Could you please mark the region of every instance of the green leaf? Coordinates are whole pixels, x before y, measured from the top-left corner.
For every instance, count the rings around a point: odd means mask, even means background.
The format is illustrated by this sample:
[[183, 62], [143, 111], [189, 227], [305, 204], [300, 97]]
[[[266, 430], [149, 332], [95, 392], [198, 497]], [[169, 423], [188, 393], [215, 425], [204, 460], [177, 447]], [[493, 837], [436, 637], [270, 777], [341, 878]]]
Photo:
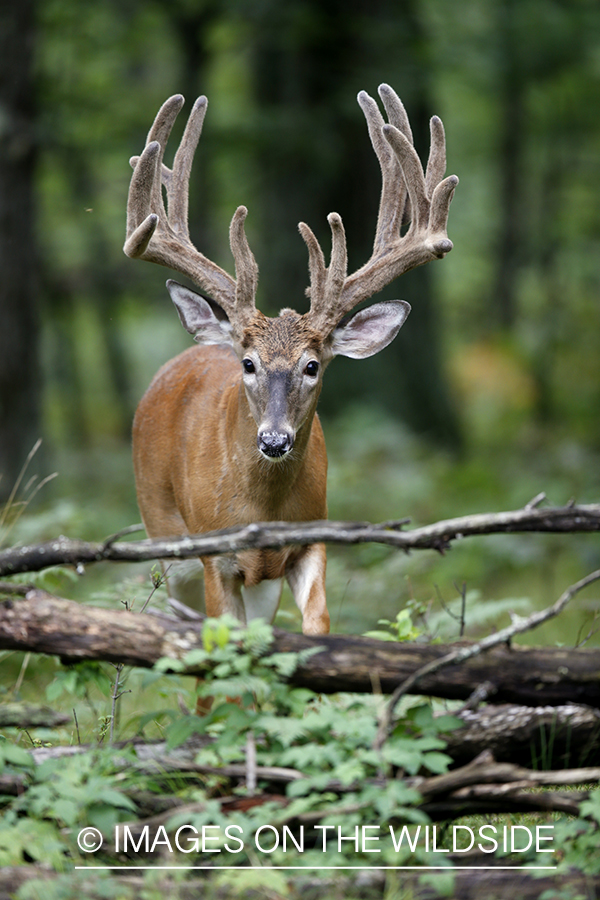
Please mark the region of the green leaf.
[[186, 668], [186, 664], [191, 665], [196, 663], [195, 659], [188, 663], [187, 657], [198, 651], [191, 651], [191, 653], [186, 655], [185, 661], [176, 660], [170, 657], [163, 657], [156, 661], [154, 665], [154, 670], [161, 673], [172, 672], [181, 672]]
[[0, 760], [7, 764], [19, 767], [32, 768], [34, 764], [33, 759], [30, 752], [7, 741], [0, 747]]
[[174, 749], [187, 741], [193, 734], [200, 733], [205, 733], [208, 722], [208, 717], [186, 716], [181, 716], [166, 727], [167, 745], [168, 750]]
[[289, 678], [296, 670], [299, 661], [298, 654], [281, 652], [270, 655], [266, 661], [282, 678]]
[[134, 802], [122, 792], [114, 789], [103, 790], [101, 798], [104, 803], [110, 805], [120, 808], [135, 811], [136, 807]]
[[306, 730], [302, 720], [287, 716], [275, 716], [262, 714], [258, 721], [257, 726], [263, 730], [269, 735], [276, 737], [281, 741], [284, 746], [288, 746], [293, 742], [298, 740], [306, 736]]
[[51, 803], [52, 818], [62, 822], [66, 825], [70, 827], [74, 826], [77, 822], [79, 809], [78, 804], [71, 800], [66, 798], [57, 798]]
[[432, 772], [435, 774], [441, 774], [447, 772], [452, 759], [449, 755], [439, 752], [430, 752], [424, 754], [423, 761], [424, 765]]

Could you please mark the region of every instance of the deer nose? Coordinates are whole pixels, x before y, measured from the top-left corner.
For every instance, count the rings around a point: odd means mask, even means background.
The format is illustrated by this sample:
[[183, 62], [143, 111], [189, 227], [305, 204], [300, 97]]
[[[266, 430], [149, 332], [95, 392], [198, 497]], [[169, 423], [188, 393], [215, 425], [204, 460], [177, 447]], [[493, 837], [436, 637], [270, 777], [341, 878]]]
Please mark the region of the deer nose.
[[257, 445], [260, 452], [264, 455], [271, 458], [280, 458], [292, 449], [294, 441], [293, 435], [286, 432], [259, 432], [257, 438]]

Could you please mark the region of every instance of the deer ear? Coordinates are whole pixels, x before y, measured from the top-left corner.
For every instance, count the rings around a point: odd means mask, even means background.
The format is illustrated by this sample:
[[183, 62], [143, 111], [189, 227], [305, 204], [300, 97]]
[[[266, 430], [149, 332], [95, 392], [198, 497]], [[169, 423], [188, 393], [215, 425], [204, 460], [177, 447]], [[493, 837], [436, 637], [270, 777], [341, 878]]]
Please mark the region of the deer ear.
[[331, 352], [333, 356], [338, 355], [359, 359], [366, 358], [375, 354], [386, 347], [395, 337], [409, 314], [411, 307], [406, 301], [388, 301], [376, 304], [359, 311], [350, 317], [346, 317], [336, 328], [331, 335]]
[[232, 328], [227, 316], [218, 304], [201, 296], [190, 289], [170, 279], [166, 284], [183, 326], [188, 332], [194, 336], [194, 340], [202, 344], [221, 344], [232, 345]]

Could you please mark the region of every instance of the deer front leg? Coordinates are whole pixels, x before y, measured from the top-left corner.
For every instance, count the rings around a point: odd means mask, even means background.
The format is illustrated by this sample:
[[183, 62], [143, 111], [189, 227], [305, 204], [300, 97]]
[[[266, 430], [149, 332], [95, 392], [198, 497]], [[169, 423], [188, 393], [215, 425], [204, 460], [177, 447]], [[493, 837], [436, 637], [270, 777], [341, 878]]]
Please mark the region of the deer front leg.
[[239, 575], [230, 574], [223, 570], [223, 561], [211, 557], [203, 559], [204, 568], [205, 608], [207, 616], [216, 618], [226, 613], [232, 614], [245, 626], [246, 618], [241, 589], [242, 584]]
[[[242, 625], [246, 625], [246, 617], [242, 598], [241, 581], [240, 577], [229, 573], [223, 568], [223, 561], [210, 557], [202, 559], [204, 567], [205, 599], [206, 615], [211, 618], [217, 618], [226, 613], [230, 613], [238, 619]], [[197, 697], [196, 708], [196, 715], [206, 715], [212, 707], [214, 699], [212, 696]], [[228, 697], [227, 702], [240, 703], [239, 698], [233, 698]], [[197, 679], [197, 685], [201, 684], [201, 679]]]
[[302, 627], [303, 633], [317, 635], [330, 633], [330, 619], [326, 604], [325, 583], [326, 561], [326, 549], [324, 544], [315, 544], [304, 549], [286, 573], [286, 576], [296, 603], [302, 614]]

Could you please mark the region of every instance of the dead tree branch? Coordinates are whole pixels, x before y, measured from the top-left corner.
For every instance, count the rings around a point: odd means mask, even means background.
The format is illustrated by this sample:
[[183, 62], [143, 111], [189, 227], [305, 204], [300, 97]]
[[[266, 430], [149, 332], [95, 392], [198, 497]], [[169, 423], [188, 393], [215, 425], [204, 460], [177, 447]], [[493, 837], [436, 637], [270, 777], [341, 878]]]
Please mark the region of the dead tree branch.
[[[443, 774], [429, 777], [415, 776], [403, 778], [407, 786], [417, 789], [422, 799], [419, 807], [435, 821], [456, 819], [464, 815], [495, 812], [558, 811], [577, 816], [581, 801], [589, 798], [588, 786], [600, 783], [600, 767], [573, 768], [559, 771], [539, 771], [508, 763], [497, 762], [490, 751], [486, 751], [466, 765]], [[206, 775], [220, 776], [218, 795], [222, 796], [224, 786], [228, 783], [232, 786], [245, 783], [247, 776], [247, 763], [227, 764], [220, 767], [200, 765], [195, 762], [198, 747], [197, 740], [168, 752], [164, 741], [153, 745], [135, 741], [133, 745], [138, 761], [133, 763], [136, 771], [150, 773], [155, 777], [176, 775], [204, 782]], [[239, 802], [257, 805], [275, 800], [284, 809], [292, 802], [282, 793], [282, 785], [304, 778], [299, 770], [257, 765], [256, 774], [260, 787], [255, 797], [228, 795], [222, 798], [228, 812]], [[332, 818], [337, 813], [347, 812], [348, 796], [356, 790], [356, 785], [332, 781], [323, 786], [323, 791], [338, 795], [335, 804], [300, 815], [295, 814], [280, 824], [313, 826], [325, 816]], [[41, 748], [30, 751], [32, 758], [39, 764], [47, 759], [89, 752], [93, 747], [89, 746]], [[189, 811], [186, 799], [171, 797], [159, 812], [152, 812], [153, 824], [166, 824], [175, 811]], [[115, 745], [115, 767], [131, 770], [132, 762], [130, 757], [119, 762], [119, 745]], [[568, 792], [534, 790], [540, 788], [573, 788]], [[385, 787], [386, 781], [382, 778], [371, 783]], [[194, 812], [206, 805], [206, 800], [201, 800]], [[19, 790], [24, 790], [27, 786], [18, 781]], [[136, 788], [130, 794], [137, 800]]]
[[65, 725], [70, 721], [70, 717], [65, 714], [55, 712], [50, 708], [17, 702], [0, 703], [0, 727], [35, 728], [39, 727], [50, 728]]
[[290, 544], [306, 545], [318, 542], [341, 544], [380, 543], [402, 550], [432, 549], [443, 553], [454, 541], [477, 535], [524, 532], [585, 533], [600, 531], [600, 504], [541, 508], [529, 505], [516, 511], [465, 516], [406, 531], [399, 530], [406, 522], [395, 522], [379, 524], [328, 521], [307, 523], [258, 523], [199, 536], [117, 543], [114, 535], [102, 543], [92, 543], [60, 537], [50, 542], [0, 550], [0, 577], [41, 570], [54, 565], [83, 565], [104, 560], [138, 562], [158, 559], [185, 558], [236, 552], [245, 549], [277, 549]]

